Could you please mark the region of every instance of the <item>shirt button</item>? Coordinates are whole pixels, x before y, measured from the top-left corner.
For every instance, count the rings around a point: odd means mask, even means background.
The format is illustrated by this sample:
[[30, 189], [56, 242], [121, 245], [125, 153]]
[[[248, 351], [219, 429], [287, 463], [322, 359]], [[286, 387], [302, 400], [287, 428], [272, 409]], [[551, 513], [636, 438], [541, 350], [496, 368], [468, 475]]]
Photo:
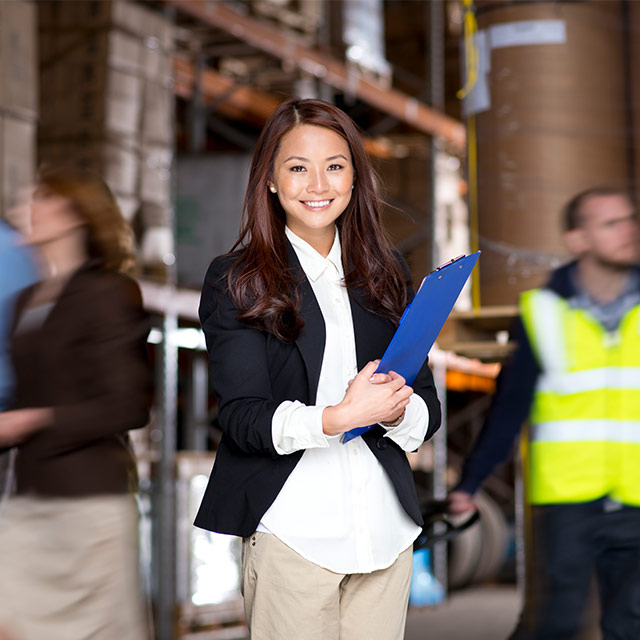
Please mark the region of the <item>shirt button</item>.
[[338, 298], [335, 298], [334, 300], [336, 304], [340, 304], [341, 302], [342, 301]]

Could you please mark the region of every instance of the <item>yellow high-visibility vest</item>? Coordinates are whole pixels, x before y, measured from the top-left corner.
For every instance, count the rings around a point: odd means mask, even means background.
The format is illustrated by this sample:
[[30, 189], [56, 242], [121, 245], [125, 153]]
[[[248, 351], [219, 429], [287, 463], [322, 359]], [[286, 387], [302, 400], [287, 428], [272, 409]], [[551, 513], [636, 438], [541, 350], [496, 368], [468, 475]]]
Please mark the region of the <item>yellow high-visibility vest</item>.
[[529, 418], [530, 446], [528, 496], [532, 504], [543, 504], [581, 502], [608, 496], [625, 504], [640, 506], [640, 306], [629, 309], [615, 332], [609, 332], [587, 311], [571, 307], [566, 300], [551, 291], [543, 289], [524, 292], [520, 301], [523, 323], [541, 370], [537, 383]]

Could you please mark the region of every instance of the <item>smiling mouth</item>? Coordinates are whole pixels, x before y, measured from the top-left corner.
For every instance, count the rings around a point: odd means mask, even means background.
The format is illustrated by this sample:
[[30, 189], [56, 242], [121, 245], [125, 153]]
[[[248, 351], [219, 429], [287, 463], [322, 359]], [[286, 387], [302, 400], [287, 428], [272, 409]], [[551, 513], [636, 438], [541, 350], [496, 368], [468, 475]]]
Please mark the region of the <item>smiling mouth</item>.
[[330, 205], [332, 201], [330, 198], [326, 200], [318, 201], [301, 201], [304, 205], [310, 208], [315, 209], [319, 209], [324, 208]]

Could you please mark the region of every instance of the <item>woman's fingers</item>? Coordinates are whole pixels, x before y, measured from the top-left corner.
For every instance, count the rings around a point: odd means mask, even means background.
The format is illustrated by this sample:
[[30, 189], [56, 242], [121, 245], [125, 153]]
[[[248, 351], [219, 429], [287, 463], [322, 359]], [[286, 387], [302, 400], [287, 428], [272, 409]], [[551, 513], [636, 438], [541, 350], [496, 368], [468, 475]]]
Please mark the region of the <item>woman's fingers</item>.
[[408, 400], [410, 397], [413, 393], [413, 388], [407, 385], [403, 385], [398, 391], [398, 393], [404, 395]]
[[375, 373], [380, 360], [375, 360], [367, 363], [363, 369], [358, 373], [356, 377], [361, 377], [367, 379], [371, 378]]
[[390, 371], [388, 374], [382, 373], [374, 373], [368, 381], [374, 384], [382, 384], [392, 382], [394, 383], [394, 389], [400, 389], [405, 385], [406, 381], [401, 375], [394, 371]]
[[395, 372], [385, 373], [375, 373], [380, 361], [376, 360], [368, 363], [348, 385], [344, 399], [340, 404], [340, 414], [348, 426], [358, 426], [378, 422], [387, 416], [401, 413], [409, 402], [413, 389], [405, 384], [405, 379]]

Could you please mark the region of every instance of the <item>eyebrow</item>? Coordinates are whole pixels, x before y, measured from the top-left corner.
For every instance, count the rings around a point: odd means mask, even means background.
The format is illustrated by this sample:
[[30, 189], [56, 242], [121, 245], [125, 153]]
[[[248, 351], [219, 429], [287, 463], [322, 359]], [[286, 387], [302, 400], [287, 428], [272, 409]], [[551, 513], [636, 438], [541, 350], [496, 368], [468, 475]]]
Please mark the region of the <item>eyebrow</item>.
[[[303, 157], [299, 156], [291, 156], [287, 158], [286, 158], [284, 162], [287, 162], [291, 160], [309, 161], [308, 158]], [[326, 159], [328, 161], [334, 160], [339, 158], [343, 158], [344, 160], [348, 162], [348, 161], [347, 157], [342, 154], [338, 154], [331, 156]]]

